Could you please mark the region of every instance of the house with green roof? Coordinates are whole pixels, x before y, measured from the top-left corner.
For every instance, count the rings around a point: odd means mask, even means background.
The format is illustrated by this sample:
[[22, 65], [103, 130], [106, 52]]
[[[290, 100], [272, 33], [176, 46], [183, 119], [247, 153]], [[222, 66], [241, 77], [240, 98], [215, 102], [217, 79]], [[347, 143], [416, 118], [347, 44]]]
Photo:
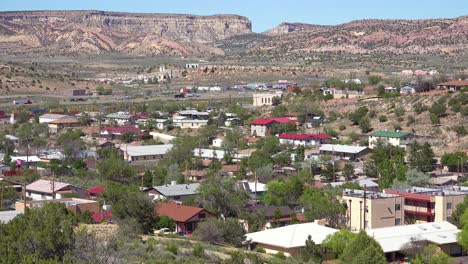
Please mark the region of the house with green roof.
[[377, 131], [373, 132], [368, 135], [369, 137], [368, 142], [369, 146], [367, 146], [371, 149], [375, 148], [379, 143], [382, 144], [390, 144], [394, 146], [404, 147], [406, 146], [401, 143], [406, 140], [410, 139], [411, 135], [409, 132], [391, 131]]

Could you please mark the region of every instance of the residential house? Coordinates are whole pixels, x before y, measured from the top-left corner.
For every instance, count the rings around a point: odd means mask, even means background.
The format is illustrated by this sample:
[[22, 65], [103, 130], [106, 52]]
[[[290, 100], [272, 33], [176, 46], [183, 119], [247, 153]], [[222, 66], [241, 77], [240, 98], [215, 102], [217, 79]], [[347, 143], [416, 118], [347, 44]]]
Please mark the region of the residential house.
[[[377, 184], [378, 180], [374, 178], [365, 178], [367, 179], [362, 179], [354, 181], [353, 182], [357, 183], [360, 187], [364, 189], [364, 187], [367, 191], [374, 192], [379, 192], [380, 190], [378, 183]], [[341, 186], [347, 182], [340, 182], [336, 181], [338, 182], [334, 182], [328, 183], [333, 187], [337, 187]], [[349, 163], [349, 161], [346, 162]]]
[[153, 200], [170, 200], [175, 201], [182, 202], [188, 198], [191, 198], [198, 195], [198, 189], [201, 185], [199, 183], [183, 184], [177, 184], [174, 180], [171, 184], [167, 184], [159, 186], [153, 186], [151, 190], [146, 191], [149, 195], [153, 197]]
[[392, 194], [360, 190], [344, 189], [342, 198], [344, 203], [346, 203], [347, 211], [348, 227], [352, 230], [360, 230], [384, 227], [396, 226], [405, 224], [404, 201], [404, 197], [396, 194]]
[[369, 148], [371, 149], [375, 148], [378, 144], [384, 144], [384, 145], [388, 144], [399, 147], [404, 147], [404, 143], [403, 145], [404, 140], [409, 140], [412, 136], [410, 133], [397, 131], [396, 132], [390, 131], [376, 131], [369, 134], [368, 145], [369, 143]]
[[249, 245], [249, 249], [253, 250], [258, 247], [265, 249], [266, 253], [275, 254], [281, 252], [288, 256], [299, 254], [301, 249], [305, 247], [306, 241], [310, 235], [311, 238], [316, 245], [321, 245], [327, 236], [332, 235], [339, 230], [316, 224], [318, 223], [303, 223], [301, 224], [297, 224], [251, 233], [246, 234], [246, 241]]
[[136, 118], [134, 115], [126, 113], [127, 112], [117, 112], [119, 113], [115, 113], [106, 115], [105, 120], [106, 123], [109, 124], [114, 124], [118, 126], [126, 126], [134, 124], [136, 120]]
[[140, 129], [134, 126], [123, 126], [119, 127], [107, 127], [103, 128], [100, 132], [100, 136], [102, 137], [109, 138], [119, 138], [123, 135], [126, 134], [130, 134], [134, 136], [132, 137], [137, 137], [141, 135], [142, 133]]
[[296, 122], [288, 118], [284, 117], [278, 117], [280, 118], [276, 118], [256, 119], [251, 122], [251, 136], [265, 137], [271, 134], [270, 130], [273, 125], [278, 124], [292, 124], [296, 125]]
[[350, 90], [334, 90], [333, 93], [333, 97], [334, 99], [351, 98], [360, 98], [364, 96], [365, 95], [364, 91]]
[[398, 88], [394, 87], [385, 87], [384, 90], [385, 93], [389, 94], [394, 93], [398, 93]]
[[183, 172], [184, 176], [190, 181], [192, 181], [196, 182], [204, 180], [206, 178], [207, 172], [206, 170], [190, 170]]
[[[226, 152], [223, 150], [209, 149], [199, 148], [195, 148], [193, 151], [194, 156], [197, 157], [204, 159], [215, 160], [221, 160], [225, 158]], [[238, 153], [232, 153], [233, 161], [237, 161], [243, 158], [247, 158], [250, 157], [251, 153], [252, 152], [248, 152], [244, 153], [239, 151]]]
[[406, 85], [400, 88], [400, 94], [415, 94], [417, 91], [415, 87], [410, 85]]
[[32, 167], [36, 167], [38, 163], [42, 161], [39, 157], [34, 155], [35, 156], [11, 156], [11, 162], [16, 162], [19, 168]]
[[75, 117], [72, 117], [68, 118], [64, 118], [48, 122], [49, 132], [53, 134], [59, 133], [63, 130], [68, 128], [79, 127], [80, 125], [80, 121]]
[[182, 205], [178, 203], [174, 202], [169, 202], [165, 203], [158, 203], [154, 206], [158, 216], [166, 216], [174, 220], [176, 224], [175, 232], [184, 232], [191, 233], [195, 230], [197, 225], [201, 222], [209, 218], [216, 218], [215, 214], [205, 209], [197, 207], [191, 206]]
[[327, 143], [332, 137], [326, 134], [297, 134], [283, 133], [285, 134], [280, 134], [279, 137], [280, 144], [288, 144], [296, 146], [309, 146], [318, 145], [323, 143]]
[[26, 196], [34, 200], [41, 200], [60, 199], [65, 198], [70, 195], [73, 196], [77, 196], [81, 198], [85, 198], [89, 193], [84, 189], [67, 183], [55, 181], [43, 180], [41, 179], [30, 184], [26, 185]]
[[202, 112], [195, 110], [183, 110], [175, 113], [176, 114], [172, 117], [185, 117], [186, 119], [197, 120], [208, 120], [209, 118], [209, 112]]
[[173, 145], [171, 144], [167, 144], [163, 145], [156, 145], [134, 146], [128, 146], [128, 145], [120, 147], [120, 152], [125, 160], [129, 162], [155, 162], [160, 160], [172, 149]]
[[243, 180], [243, 181], [238, 182], [235, 187], [239, 190], [241, 190], [247, 192], [247, 193], [251, 199], [256, 200], [257, 200], [262, 197], [262, 196], [266, 191], [267, 190], [266, 185], [257, 181], [252, 182], [252, 181]]
[[213, 140], [212, 145], [214, 147], [221, 148], [223, 147], [224, 137], [220, 136], [221, 137], [217, 137]]
[[457, 242], [457, 236], [460, 231], [457, 227], [445, 221], [441, 222], [421, 224], [416, 224], [370, 229], [366, 230], [367, 234], [375, 239], [380, 245], [388, 260], [391, 261], [396, 261], [401, 256], [407, 255], [407, 249], [409, 245], [417, 243], [424, 245], [425, 244], [434, 244], [442, 251], [451, 256], [460, 256], [466, 254]]
[[273, 206], [255, 205], [248, 208], [249, 212], [258, 215], [259, 218], [263, 219], [264, 223], [261, 229], [265, 230], [277, 227], [288, 226], [286, 225], [294, 224], [294, 221], [303, 222], [305, 221], [304, 215], [302, 213], [294, 212], [290, 207], [286, 206]]
[[183, 129], [198, 129], [208, 124], [208, 120], [192, 119], [188, 119], [182, 118], [184, 119], [176, 118], [178, 119], [173, 119], [173, 126], [176, 127]]
[[324, 144], [320, 146], [319, 150], [321, 155], [331, 155], [335, 157], [338, 157], [354, 159], [359, 158], [369, 153], [369, 149], [366, 147], [361, 146], [345, 145], [328, 144]]
[[17, 137], [12, 135], [5, 135], [5, 139], [9, 140], [14, 146], [18, 146], [20, 141], [21, 140]]
[[384, 192], [386, 193], [399, 195], [404, 197], [404, 205], [405, 219], [410, 223], [420, 223], [445, 221], [452, 222], [452, 214], [455, 210], [458, 204], [462, 203], [466, 195], [468, 195], [468, 189], [457, 187], [442, 187], [434, 188], [410, 187], [406, 188], [385, 189]]
[[453, 91], [457, 91], [459, 90], [468, 88], [468, 80], [453, 80], [455, 81], [450, 81], [437, 84], [437, 88], [440, 89], [445, 89]]

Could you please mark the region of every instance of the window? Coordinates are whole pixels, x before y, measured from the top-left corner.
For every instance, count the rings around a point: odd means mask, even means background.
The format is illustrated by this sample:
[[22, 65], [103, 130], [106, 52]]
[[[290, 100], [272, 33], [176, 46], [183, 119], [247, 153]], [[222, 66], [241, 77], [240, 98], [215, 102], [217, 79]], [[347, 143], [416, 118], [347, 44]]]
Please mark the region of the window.
[[396, 227], [397, 225], [401, 225], [401, 219], [400, 218], [396, 218], [395, 221], [395, 223]]
[[180, 196], [174, 196], [173, 199], [176, 200], [180, 200]]
[[397, 211], [401, 210], [401, 205], [399, 204], [395, 204], [395, 211]]
[[447, 203], [447, 209], [452, 209], [452, 203]]
[[446, 221], [451, 222], [452, 222], [452, 217], [448, 216], [446, 217]]
[[198, 216], [198, 218], [203, 219], [207, 216], [206, 215], [205, 213], [200, 213]]

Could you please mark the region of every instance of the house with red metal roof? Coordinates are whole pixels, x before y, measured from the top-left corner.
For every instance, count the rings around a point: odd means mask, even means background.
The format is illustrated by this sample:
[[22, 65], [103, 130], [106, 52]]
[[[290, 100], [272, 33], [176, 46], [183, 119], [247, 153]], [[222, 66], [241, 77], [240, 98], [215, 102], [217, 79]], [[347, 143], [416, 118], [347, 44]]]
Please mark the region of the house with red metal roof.
[[327, 143], [330, 139], [331, 141], [331, 136], [330, 136], [326, 134], [298, 134], [284, 133], [279, 135], [279, 138], [280, 144], [288, 144], [296, 146], [310, 146], [322, 144]]
[[166, 203], [159, 203], [155, 205], [155, 209], [158, 216], [166, 216], [174, 220], [176, 224], [176, 228], [175, 232], [185, 232], [192, 233], [196, 228], [197, 224], [209, 218], [216, 217], [214, 213], [202, 208], [191, 206], [187, 206], [174, 202], [170, 202]]
[[278, 124], [292, 124], [296, 125], [296, 122], [286, 117], [277, 117], [277, 118], [255, 119], [251, 124], [251, 136], [255, 136], [264, 137], [268, 135], [270, 135], [270, 130], [273, 125]]
[[107, 127], [103, 128], [100, 132], [100, 136], [102, 137], [111, 138], [119, 137], [125, 134], [129, 133], [133, 135], [134, 136], [138, 136], [142, 134], [141, 130], [138, 128], [134, 126], [122, 126], [120, 127]]

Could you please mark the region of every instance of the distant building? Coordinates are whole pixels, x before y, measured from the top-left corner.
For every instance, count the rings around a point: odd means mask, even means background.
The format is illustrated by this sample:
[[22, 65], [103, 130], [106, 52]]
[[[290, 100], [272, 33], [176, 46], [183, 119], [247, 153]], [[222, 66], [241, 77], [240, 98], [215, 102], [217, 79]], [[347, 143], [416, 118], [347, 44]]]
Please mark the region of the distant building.
[[202, 112], [195, 110], [181, 110], [183, 111], [179, 111], [173, 116], [176, 117], [184, 117], [187, 119], [193, 119], [208, 120], [209, 118], [209, 112]]
[[75, 117], [69, 115], [57, 114], [45, 114], [40, 116], [39, 117], [39, 123], [47, 123], [58, 120], [62, 119], [66, 119], [75, 118]]
[[103, 128], [100, 132], [100, 136], [102, 137], [111, 138], [116, 138], [120, 137], [125, 134], [130, 134], [134, 136], [138, 136], [142, 133], [140, 129], [134, 126], [123, 126], [119, 127], [107, 127]]
[[450, 81], [437, 84], [437, 88], [440, 89], [447, 89], [453, 91], [457, 91], [463, 89], [467, 89], [468, 87], [468, 81], [464, 80], [456, 80], [454, 81]]
[[173, 126], [176, 127], [183, 129], [198, 129], [208, 124], [208, 120], [190, 119], [173, 119]]
[[105, 120], [106, 118], [106, 123], [110, 124], [114, 121], [117, 126], [125, 126], [130, 125], [135, 123], [136, 119], [136, 118], [134, 115], [125, 113], [113, 113], [115, 114], [110, 114], [106, 115]]
[[49, 122], [48, 121], [49, 132], [53, 134], [59, 133], [63, 130], [69, 128], [78, 127], [80, 126], [80, 122], [77, 118], [73, 117], [69, 117], [71, 118], [65, 118], [56, 120]]
[[69, 89], [67, 95], [72, 96], [84, 96], [88, 95], [88, 94], [86, 89]]
[[344, 203], [346, 203], [347, 210], [346, 214], [348, 219], [348, 227], [352, 230], [361, 230], [375, 228], [397, 226], [405, 224], [404, 201], [404, 197], [399, 195], [393, 194], [356, 190], [344, 189], [342, 198]]
[[413, 94], [417, 92], [415, 87], [408, 85], [406, 85], [400, 88], [400, 94]]
[[197, 63], [189, 63], [185, 65], [185, 68], [190, 69], [195, 69], [199, 68], [199, 64]]
[[285, 134], [280, 134], [279, 137], [280, 144], [288, 144], [296, 146], [310, 146], [317, 145], [325, 143], [327, 143], [332, 137], [326, 134], [293, 134], [283, 133]]
[[273, 105], [273, 101], [275, 97], [281, 97], [282, 95], [282, 93], [259, 93], [257, 94], [253, 94], [253, 105], [254, 107], [271, 106]]
[[410, 133], [406, 132], [381, 131], [376, 131], [369, 134], [368, 144], [370, 149], [374, 149], [379, 143], [384, 145], [389, 144], [394, 146], [403, 147], [405, 146], [402, 144], [404, 140], [409, 140], [412, 136]]
[[394, 87], [385, 87], [384, 90], [384, 92], [389, 94], [392, 93], [398, 93], [398, 88]]
[[177, 184], [174, 180], [171, 184], [167, 184], [159, 186], [154, 186], [147, 191], [146, 192], [155, 200], [167, 200], [181, 202], [189, 198], [193, 198], [195, 196], [199, 193], [198, 189], [201, 185], [199, 183], [183, 184]]
[[324, 144], [320, 146], [319, 150], [321, 155], [332, 155], [336, 157], [349, 158], [353, 158], [353, 159], [361, 157], [369, 153], [369, 149], [366, 147], [360, 146], [346, 145]]
[[131, 162], [153, 162], [161, 160], [172, 148], [173, 144], [168, 144], [164, 145], [156, 145], [134, 146], [120, 146], [120, 152], [123, 156], [126, 161]]

